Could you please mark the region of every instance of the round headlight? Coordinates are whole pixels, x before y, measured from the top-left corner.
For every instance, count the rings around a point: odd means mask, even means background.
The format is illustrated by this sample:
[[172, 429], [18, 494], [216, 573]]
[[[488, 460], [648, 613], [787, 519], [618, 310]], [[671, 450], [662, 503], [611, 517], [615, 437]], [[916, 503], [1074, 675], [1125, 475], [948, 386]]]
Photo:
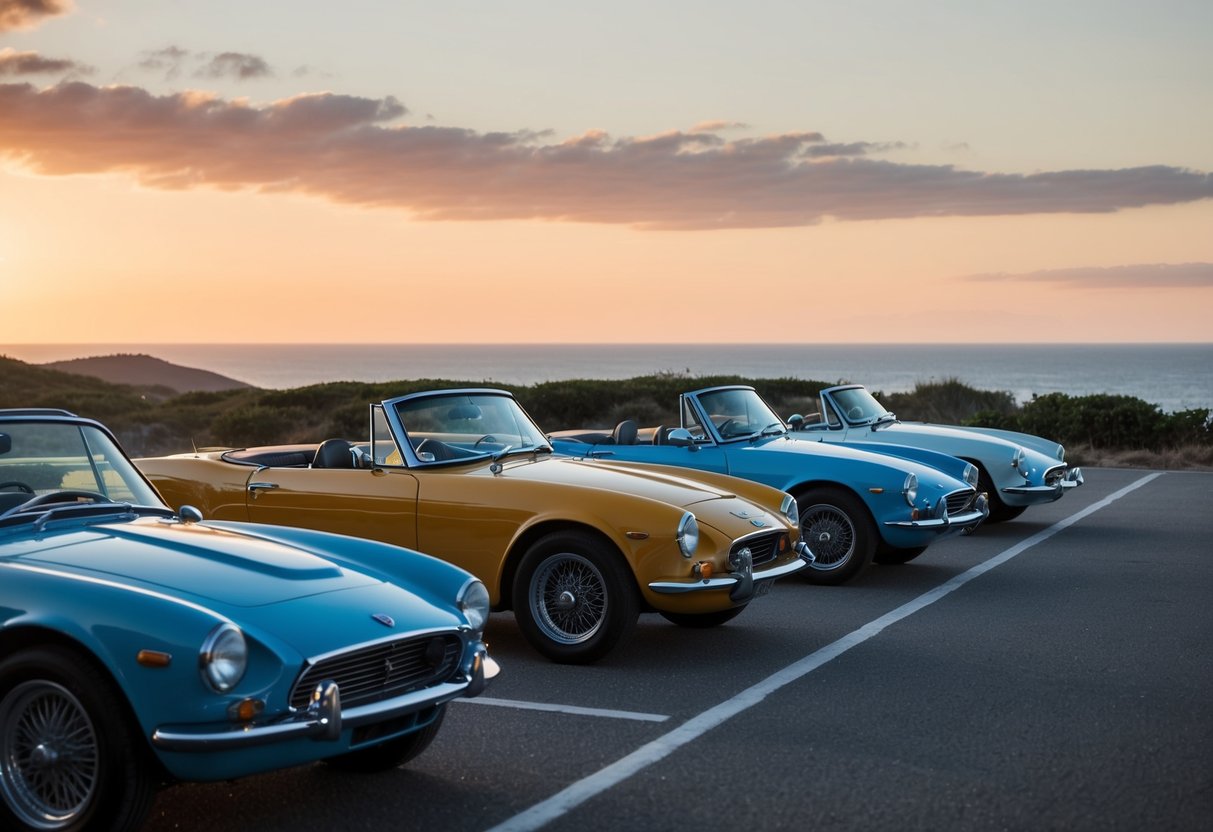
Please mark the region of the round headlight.
[[199, 665], [203, 681], [213, 690], [219, 693], [225, 693], [237, 685], [246, 671], [248, 654], [246, 641], [240, 629], [231, 623], [224, 623], [215, 627], [206, 638], [200, 650]]
[[789, 494], [784, 494], [781, 506], [781, 512], [792, 526], [799, 527], [799, 515], [797, 501]]
[[487, 623], [490, 607], [490, 599], [488, 591], [484, 584], [478, 580], [473, 579], [467, 582], [460, 592], [457, 601], [459, 607], [473, 631], [482, 633]]
[[1019, 473], [1026, 478], [1028, 474], [1026, 463], [1026, 450], [1022, 447], [1017, 447], [1012, 459], [1012, 467]]
[[914, 507], [918, 492], [918, 480], [916, 474], [911, 472], [907, 476], [904, 483], [902, 491], [904, 497], [909, 506]]
[[676, 537], [680, 551], [685, 558], [691, 558], [697, 549], [699, 537], [699, 530], [695, 516], [688, 511], [683, 516], [678, 525]]
[[963, 481], [969, 485], [975, 487], [977, 486], [979, 479], [979, 473], [977, 467], [971, 463], [966, 465], [963, 476]]

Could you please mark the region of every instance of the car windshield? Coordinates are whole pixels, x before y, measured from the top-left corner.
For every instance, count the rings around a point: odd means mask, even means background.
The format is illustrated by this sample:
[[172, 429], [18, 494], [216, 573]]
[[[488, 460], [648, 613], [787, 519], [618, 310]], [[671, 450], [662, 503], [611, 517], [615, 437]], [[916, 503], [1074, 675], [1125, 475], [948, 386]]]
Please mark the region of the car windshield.
[[841, 413], [850, 424], [866, 424], [885, 418], [894, 418], [892, 414], [884, 407], [863, 387], [858, 387], [835, 391], [832, 396]]
[[113, 502], [161, 508], [164, 504], [153, 488], [141, 477], [132, 464], [107, 434], [93, 426], [62, 422], [31, 422], [0, 423], [0, 512], [5, 511], [28, 499], [57, 492], [88, 492], [101, 495]]
[[781, 420], [754, 390], [742, 389], [727, 389], [704, 393], [699, 396], [699, 401], [711, 420], [721, 438], [725, 440], [766, 434], [773, 435], [785, 432], [786, 428]]
[[407, 438], [422, 463], [438, 462], [492, 455], [515, 450], [551, 450], [546, 437], [511, 396], [487, 393], [428, 396], [398, 402], [395, 410], [407, 434]]

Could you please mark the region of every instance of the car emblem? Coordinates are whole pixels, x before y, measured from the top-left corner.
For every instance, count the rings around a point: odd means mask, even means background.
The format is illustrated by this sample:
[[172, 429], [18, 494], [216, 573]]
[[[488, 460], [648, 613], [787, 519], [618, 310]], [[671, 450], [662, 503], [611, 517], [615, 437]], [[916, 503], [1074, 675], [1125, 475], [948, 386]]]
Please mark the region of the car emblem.
[[742, 519], [747, 519], [750, 515], [750, 511], [743, 509], [729, 512], [733, 515]]
[[374, 613], [371, 617], [376, 621], [390, 628], [395, 628], [395, 620], [390, 616], [383, 613]]
[[766, 525], [764, 521], [759, 519], [751, 519], [750, 521], [753, 526], [761, 528]]

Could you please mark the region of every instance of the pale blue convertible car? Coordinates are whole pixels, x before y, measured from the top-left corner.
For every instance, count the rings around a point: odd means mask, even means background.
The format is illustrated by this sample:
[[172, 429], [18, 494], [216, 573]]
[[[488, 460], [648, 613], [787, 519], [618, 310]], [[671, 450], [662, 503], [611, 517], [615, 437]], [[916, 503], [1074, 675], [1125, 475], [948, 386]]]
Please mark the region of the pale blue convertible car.
[[1065, 465], [1065, 450], [1060, 444], [1030, 434], [994, 429], [965, 427], [900, 421], [874, 398], [862, 385], [841, 385], [823, 390], [820, 395], [820, 411], [806, 416], [793, 415], [788, 421], [797, 434], [834, 443], [878, 443], [885, 446], [906, 445], [943, 452], [971, 462], [979, 468], [979, 489], [987, 492], [990, 504], [990, 523], [1014, 519], [1029, 506], [1058, 500], [1066, 491], [1084, 484], [1081, 469]]
[[481, 638], [490, 607], [486, 587], [460, 568], [409, 550], [342, 536], [279, 527], [203, 522], [195, 509], [169, 510], [102, 425], [59, 410], [0, 410], [0, 830], [128, 829], [138, 827], [158, 784], [170, 780], [220, 780], [320, 760], [348, 770], [369, 771], [397, 766], [422, 752], [436, 736], [450, 700], [478, 694], [498, 671]]
[[973, 530], [988, 514], [985, 496], [977, 491], [978, 471], [974, 465], [934, 451], [905, 447], [834, 446], [814, 439], [798, 439], [752, 387], [726, 385], [682, 394], [680, 404], [681, 424], [641, 430], [629, 419], [610, 430], [563, 430], [550, 435], [555, 452], [581, 457], [673, 465], [728, 474], [773, 486], [792, 494], [798, 501], [802, 537], [816, 558], [804, 572], [814, 583], [839, 584], [851, 578], [872, 562], [901, 565], [920, 555], [931, 542], [947, 536]]

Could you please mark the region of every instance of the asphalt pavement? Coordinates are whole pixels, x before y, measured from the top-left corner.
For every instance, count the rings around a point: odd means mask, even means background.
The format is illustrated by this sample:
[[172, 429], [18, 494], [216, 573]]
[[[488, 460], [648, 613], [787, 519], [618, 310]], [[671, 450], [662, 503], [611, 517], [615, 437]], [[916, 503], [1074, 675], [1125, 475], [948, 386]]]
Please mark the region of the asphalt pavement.
[[177, 785], [160, 792], [145, 830], [165, 830], [465, 830], [583, 832], [630, 830], [1207, 830], [1213, 827], [1213, 474], [1088, 468], [1086, 485], [1055, 503], [1030, 509], [1018, 519], [936, 544], [907, 566], [878, 566], [841, 588], [814, 586], [796, 577], [783, 580], [729, 624], [711, 631], [687, 630], [646, 614], [629, 642], [593, 667], [553, 666], [528, 648], [509, 614], [494, 614], [486, 638], [503, 671], [481, 699], [453, 702], [434, 746], [408, 766], [382, 774], [354, 776], [318, 764], [226, 783]]

